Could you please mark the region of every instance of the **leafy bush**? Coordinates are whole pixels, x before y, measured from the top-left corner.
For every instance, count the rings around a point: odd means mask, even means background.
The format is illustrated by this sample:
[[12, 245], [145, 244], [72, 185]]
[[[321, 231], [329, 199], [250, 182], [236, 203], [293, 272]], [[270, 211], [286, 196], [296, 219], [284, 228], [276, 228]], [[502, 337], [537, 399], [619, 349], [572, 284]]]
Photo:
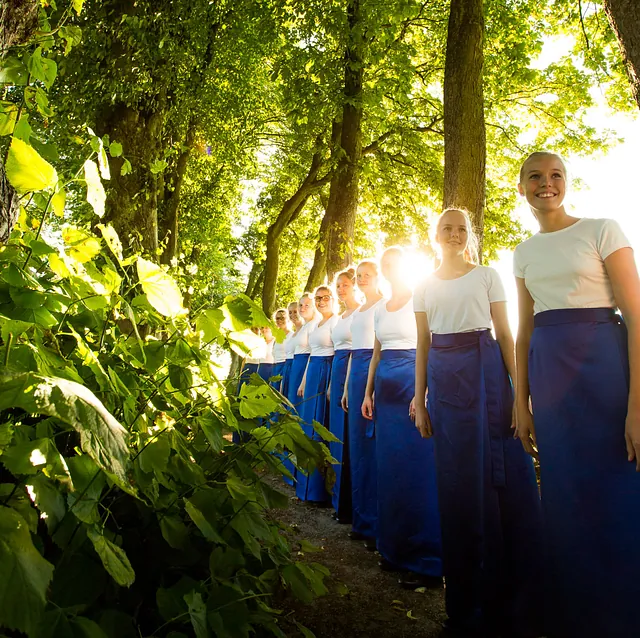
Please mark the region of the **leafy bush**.
[[[56, 154], [29, 126], [51, 116], [45, 92], [55, 79], [55, 64], [46, 58], [46, 46], [33, 46], [20, 58], [5, 58], [1, 71], [11, 99], [1, 103], [0, 133], [6, 141], [6, 175], [20, 198], [20, 217], [8, 244], [0, 247], [0, 524], [0, 626], [37, 638], [159, 636], [215, 636], [284, 635], [274, 604], [286, 589], [304, 601], [326, 592], [327, 569], [318, 564], [297, 562], [283, 527], [270, 510], [287, 506], [287, 498], [262, 479], [265, 471], [286, 472], [277, 454], [287, 447], [303, 468], [331, 460], [325, 446], [307, 439], [283, 398], [255, 374], [237, 396], [226, 391], [216, 354], [226, 350], [247, 351], [252, 326], [270, 324], [260, 308], [245, 296], [228, 297], [220, 308], [205, 308], [191, 316], [184, 307], [180, 289], [164, 269], [140, 255], [125, 256], [112, 226], [97, 224], [93, 230], [69, 226], [45, 240], [42, 231], [51, 212], [63, 218], [66, 194], [86, 186], [86, 199], [99, 216], [105, 209], [101, 179], [108, 179], [108, 156], [122, 153], [118, 143], [90, 134], [90, 154], [70, 176], [59, 174], [51, 163]], [[58, 39], [70, 47], [82, 34], [42, 23], [40, 36], [51, 48]], [[231, 432], [250, 433], [244, 444], [231, 444]], [[317, 425], [325, 440], [332, 435]]]

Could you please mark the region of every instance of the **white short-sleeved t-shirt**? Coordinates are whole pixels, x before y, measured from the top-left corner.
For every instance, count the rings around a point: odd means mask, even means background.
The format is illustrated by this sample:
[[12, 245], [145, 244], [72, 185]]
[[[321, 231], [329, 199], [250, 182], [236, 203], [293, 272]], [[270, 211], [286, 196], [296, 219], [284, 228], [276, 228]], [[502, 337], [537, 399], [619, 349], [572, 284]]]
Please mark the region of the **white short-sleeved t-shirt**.
[[266, 348], [264, 354], [264, 356], [260, 359], [260, 363], [271, 364], [275, 363], [274, 350], [275, 343], [276, 343], [274, 338], [270, 342], [266, 342]]
[[316, 320], [304, 324], [295, 334], [293, 340], [295, 343], [295, 347], [294, 354], [308, 354], [312, 351], [309, 345], [309, 335], [317, 327], [317, 321]]
[[396, 311], [390, 312], [387, 308], [387, 303], [381, 304], [376, 308], [374, 324], [375, 335], [381, 345], [381, 350], [390, 350], [415, 349], [417, 344], [417, 329], [412, 300], [410, 298], [405, 305]]
[[342, 350], [350, 350], [352, 347], [352, 334], [351, 330], [353, 318], [358, 311], [357, 309], [346, 317], [342, 314], [332, 330], [331, 336], [335, 351]]
[[616, 307], [616, 303], [604, 263], [605, 258], [622, 248], [631, 246], [616, 220], [581, 218], [571, 226], [554, 232], [536, 234], [518, 246], [514, 254], [514, 276], [524, 279], [526, 286], [534, 301], [534, 314], [548, 310], [574, 308]]
[[294, 358], [295, 351], [295, 347], [296, 343], [294, 338], [297, 332], [293, 331], [288, 333], [285, 339], [284, 344], [286, 356], [286, 359], [289, 360]]
[[334, 346], [331, 337], [331, 333], [339, 318], [337, 315], [333, 315], [321, 325], [318, 324], [316, 328], [309, 335], [309, 343], [311, 350], [311, 356], [334, 356]]
[[275, 363], [282, 363], [286, 360], [287, 356], [286, 349], [286, 342], [289, 337], [291, 333], [287, 333], [284, 340], [280, 343], [276, 342], [273, 347], [273, 354]]
[[386, 299], [382, 299], [368, 309], [364, 311], [360, 309], [353, 313], [353, 319], [351, 324], [352, 344], [352, 349], [373, 349], [375, 339], [374, 324], [375, 312], [376, 308], [382, 304], [386, 303]]
[[460, 278], [448, 280], [438, 278], [435, 273], [427, 277], [417, 288], [414, 295], [414, 312], [426, 312], [430, 331], [436, 334], [448, 334], [491, 329], [491, 303], [506, 301], [506, 294], [501, 280], [498, 274], [492, 267], [477, 266]]

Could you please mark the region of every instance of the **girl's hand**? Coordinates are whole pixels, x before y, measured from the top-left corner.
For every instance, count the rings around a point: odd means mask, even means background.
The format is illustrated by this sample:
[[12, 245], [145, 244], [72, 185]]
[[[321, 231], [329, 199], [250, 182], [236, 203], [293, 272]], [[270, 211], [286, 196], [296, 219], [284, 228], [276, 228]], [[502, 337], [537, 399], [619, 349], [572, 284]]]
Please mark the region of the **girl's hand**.
[[429, 414], [425, 406], [416, 406], [413, 400], [415, 412], [415, 425], [423, 438], [430, 438], [433, 434], [432, 426]]
[[348, 412], [348, 396], [346, 392], [345, 392], [342, 397], [341, 402], [342, 409], [346, 412]]
[[373, 419], [374, 400], [373, 396], [365, 396], [364, 400], [361, 407], [361, 412], [363, 417], [369, 420]]
[[300, 385], [297, 391], [297, 396], [300, 397], [304, 397], [305, 384], [305, 380], [303, 380]]
[[627, 415], [625, 426], [625, 440], [628, 457], [629, 462], [636, 461], [636, 471], [640, 472], [640, 411], [635, 410], [633, 411], [630, 410]]
[[414, 396], [411, 401], [409, 407], [409, 416], [412, 421], [415, 421], [416, 416], [415, 401], [415, 396]]
[[516, 409], [516, 436], [520, 439], [525, 451], [537, 460], [539, 457], [537, 446], [533, 416], [528, 406], [518, 406]]

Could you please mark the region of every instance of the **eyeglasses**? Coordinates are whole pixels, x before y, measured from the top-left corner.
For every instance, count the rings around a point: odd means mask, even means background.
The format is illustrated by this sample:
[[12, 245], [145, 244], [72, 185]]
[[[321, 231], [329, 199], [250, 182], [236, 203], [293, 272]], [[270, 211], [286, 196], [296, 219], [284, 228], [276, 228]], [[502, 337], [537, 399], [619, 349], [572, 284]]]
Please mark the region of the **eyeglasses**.
[[332, 296], [330, 295], [325, 295], [321, 296], [316, 296], [315, 299], [315, 303], [317, 304], [321, 302], [325, 302], [325, 303], [329, 302], [332, 298]]

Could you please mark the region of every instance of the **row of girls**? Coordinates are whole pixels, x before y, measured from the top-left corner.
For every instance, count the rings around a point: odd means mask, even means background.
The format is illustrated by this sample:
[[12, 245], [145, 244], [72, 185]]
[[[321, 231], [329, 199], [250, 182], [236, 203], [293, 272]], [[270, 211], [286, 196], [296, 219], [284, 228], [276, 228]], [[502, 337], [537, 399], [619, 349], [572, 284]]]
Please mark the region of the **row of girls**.
[[[495, 269], [477, 265], [473, 233], [467, 212], [451, 209], [438, 218], [435, 240], [440, 250], [440, 266], [411, 294], [403, 271], [401, 249], [389, 249], [383, 254], [380, 274], [390, 282], [391, 297], [381, 298], [376, 263], [366, 261], [336, 279], [336, 295], [346, 309], [336, 317], [334, 293], [326, 286], [300, 299], [298, 328], [286, 341], [285, 387], [305, 422], [324, 421], [344, 445], [332, 444], [333, 455], [341, 461], [331, 496], [338, 520], [352, 522], [352, 537], [381, 552], [380, 568], [402, 572], [404, 583], [438, 584], [444, 574], [448, 634], [458, 636], [578, 638], [630, 638], [640, 636], [640, 412], [640, 284], [631, 246], [616, 221], [573, 217], [564, 210], [567, 168], [559, 156], [544, 152], [528, 156], [520, 171], [519, 190], [539, 223], [540, 231], [517, 247], [514, 256], [520, 323], [515, 349], [508, 323], [504, 288]], [[327, 497], [321, 470], [307, 477], [298, 472], [296, 490], [300, 499], [323, 502]], [[540, 491], [531, 457], [539, 459]], [[356, 300], [355, 287], [365, 296], [362, 305]]]

